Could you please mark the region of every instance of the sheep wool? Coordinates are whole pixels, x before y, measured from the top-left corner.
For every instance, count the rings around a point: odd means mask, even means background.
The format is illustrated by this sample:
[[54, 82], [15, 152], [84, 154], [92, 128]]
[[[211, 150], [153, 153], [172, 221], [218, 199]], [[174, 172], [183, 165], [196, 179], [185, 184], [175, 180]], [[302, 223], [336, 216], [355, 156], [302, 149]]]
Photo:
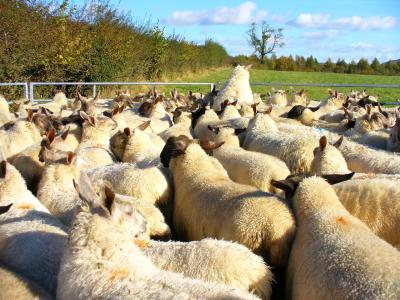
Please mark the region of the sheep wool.
[[397, 299], [400, 294], [400, 252], [386, 242], [374, 235], [365, 224], [353, 216], [343, 207], [335, 193], [334, 189], [322, 178], [312, 177], [303, 180], [299, 185], [292, 200], [298, 227], [289, 262], [287, 273], [287, 289], [290, 299]]
[[0, 206], [6, 206], [9, 210], [0, 215], [0, 263], [16, 272], [33, 281], [45, 289], [50, 295], [55, 296], [57, 281], [57, 277], [62, 252], [67, 236], [65, 232], [66, 228], [56, 218], [49, 214], [48, 210], [27, 189], [24, 181], [20, 174], [14, 167], [3, 160], [0, 164]]
[[69, 242], [63, 256], [58, 281], [59, 282], [57, 296], [59, 300], [111, 299], [256, 299], [255, 296], [221, 284], [207, 283], [203, 281], [186, 278], [179, 274], [160, 270], [141, 251], [132, 240], [146, 230], [146, 224], [142, 215], [137, 210], [131, 210], [129, 214], [118, 210], [114, 206], [109, 207], [109, 212], [100, 207], [96, 209], [98, 213], [93, 214], [88, 207], [82, 206], [74, 221], [70, 234]]
[[365, 179], [355, 179], [334, 185], [333, 187], [340, 201], [347, 210], [353, 215], [365, 223], [370, 229], [375, 234], [400, 250], [400, 236], [397, 231], [400, 225], [400, 202], [397, 200], [400, 199], [400, 194], [399, 181], [387, 178], [367, 178]]
[[161, 159], [164, 165], [170, 167], [175, 185], [174, 218], [175, 231], [182, 237], [191, 240], [200, 240], [207, 237], [236, 241], [248, 247], [256, 253], [261, 254], [274, 266], [283, 267], [286, 263], [291, 241], [295, 231], [294, 219], [286, 202], [272, 194], [262, 192], [254, 187], [233, 182], [228, 176], [221, 164], [214, 158], [208, 156], [198, 144], [180, 137], [169, 139], [161, 155]]
[[144, 241], [143, 253], [160, 269], [183, 274], [186, 277], [203, 280], [209, 282], [221, 283], [246, 291], [253, 291], [255, 294], [263, 299], [269, 299], [271, 294], [272, 273], [265, 264], [261, 257], [254, 254], [246, 247], [237, 243], [207, 238], [200, 241], [186, 242], [177, 242], [171, 241], [167, 242], [149, 241]]
[[251, 67], [251, 65], [247, 66], [242, 66], [238, 65], [233, 70], [230, 78], [224, 87], [224, 88], [219, 91], [215, 100], [212, 107], [216, 111], [221, 111], [221, 104], [226, 100], [233, 102], [237, 100], [239, 105], [246, 104], [250, 105], [253, 104], [253, 96], [251, 88], [249, 82], [249, 70]]

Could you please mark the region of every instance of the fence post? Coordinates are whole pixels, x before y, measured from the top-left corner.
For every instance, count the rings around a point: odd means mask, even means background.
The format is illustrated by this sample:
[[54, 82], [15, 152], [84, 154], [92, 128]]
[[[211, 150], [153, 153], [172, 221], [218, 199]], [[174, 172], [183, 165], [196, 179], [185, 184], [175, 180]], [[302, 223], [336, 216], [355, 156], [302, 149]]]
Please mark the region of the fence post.
[[96, 89], [96, 84], [93, 84], [93, 99], [96, 95], [96, 93], [97, 87]]
[[34, 100], [34, 83], [32, 82], [30, 82], [29, 87], [30, 85], [29, 92], [30, 94], [29, 99], [33, 104]]

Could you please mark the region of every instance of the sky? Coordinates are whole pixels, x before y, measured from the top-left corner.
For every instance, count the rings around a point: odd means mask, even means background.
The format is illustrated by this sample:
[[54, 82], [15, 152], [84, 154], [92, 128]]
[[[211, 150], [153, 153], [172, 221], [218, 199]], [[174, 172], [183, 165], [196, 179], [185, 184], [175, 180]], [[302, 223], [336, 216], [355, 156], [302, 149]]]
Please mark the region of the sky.
[[[150, 19], [164, 28], [167, 34], [177, 34], [190, 41], [202, 44], [208, 37], [220, 43], [225, 47], [229, 54], [234, 56], [241, 54], [249, 55], [253, 52], [247, 41], [246, 32], [252, 22], [258, 23], [265, 20], [274, 28], [283, 28], [285, 47], [276, 50], [276, 55], [300, 55], [307, 56], [312, 55], [320, 61], [325, 61], [328, 57], [335, 61], [340, 57], [349, 62], [353, 59], [357, 61], [362, 57], [371, 60], [376, 56], [381, 62], [400, 58], [400, 0], [300, 0], [228, 1], [212, 0], [190, 1], [176, 0], [162, 1], [110, 0], [111, 4], [124, 12], [130, 12], [133, 18], [139, 20], [145, 20]], [[85, 0], [74, 0], [74, 4], [82, 4]]]

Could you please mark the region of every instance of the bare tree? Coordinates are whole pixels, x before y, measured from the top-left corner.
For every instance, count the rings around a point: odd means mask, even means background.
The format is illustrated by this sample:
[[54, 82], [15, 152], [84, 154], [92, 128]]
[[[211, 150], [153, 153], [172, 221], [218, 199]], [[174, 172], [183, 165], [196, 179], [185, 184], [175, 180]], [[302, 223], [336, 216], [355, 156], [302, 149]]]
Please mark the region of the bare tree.
[[263, 21], [261, 24], [261, 37], [259, 38], [257, 32], [257, 23], [252, 23], [249, 30], [247, 31], [248, 39], [249, 44], [254, 48], [254, 52], [259, 58], [261, 64], [263, 64], [265, 58], [268, 53], [273, 53], [275, 49], [284, 45], [283, 38], [282, 28], [273, 29], [267, 22]]

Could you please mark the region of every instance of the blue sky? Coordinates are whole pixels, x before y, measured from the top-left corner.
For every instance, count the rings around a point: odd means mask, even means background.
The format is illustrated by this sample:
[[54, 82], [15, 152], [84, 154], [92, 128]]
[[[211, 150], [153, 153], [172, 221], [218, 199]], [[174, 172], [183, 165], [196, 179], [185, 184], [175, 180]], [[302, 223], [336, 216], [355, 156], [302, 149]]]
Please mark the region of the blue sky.
[[[284, 28], [285, 44], [284, 48], [277, 50], [277, 55], [301, 55], [306, 56], [313, 55], [323, 61], [330, 57], [335, 61], [339, 58], [343, 58], [347, 61], [364, 57], [370, 59], [377, 57], [381, 62], [400, 58], [400, 0], [324, 0], [320, 1], [304, 0], [255, 1], [221, 1], [217, 0], [187, 1], [145, 1], [111, 0], [110, 2], [122, 11], [130, 11], [133, 18], [141, 20], [151, 18], [154, 22], [158, 20], [160, 25], [164, 27], [167, 34], [175, 33], [197, 43], [203, 43], [206, 38], [211, 38], [221, 43], [231, 55], [244, 54], [248, 55], [252, 53], [252, 49], [248, 46], [245, 33], [251, 22], [266, 21], [275, 27], [280, 27]], [[84, 0], [76, 0], [72, 3], [81, 4]]]

